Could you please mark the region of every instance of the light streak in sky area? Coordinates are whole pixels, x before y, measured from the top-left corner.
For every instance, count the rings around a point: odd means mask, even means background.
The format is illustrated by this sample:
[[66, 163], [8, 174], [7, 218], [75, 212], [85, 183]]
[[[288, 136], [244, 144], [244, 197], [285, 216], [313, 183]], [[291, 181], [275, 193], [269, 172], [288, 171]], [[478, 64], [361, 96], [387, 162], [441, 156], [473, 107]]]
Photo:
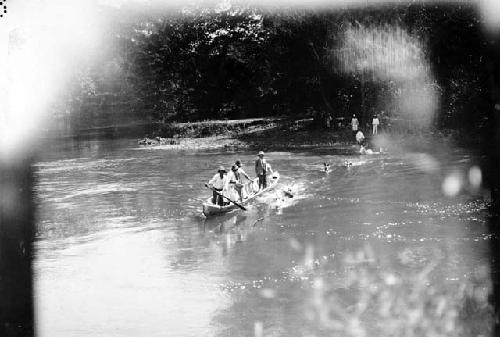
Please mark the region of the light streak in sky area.
[[93, 6], [84, 1], [75, 1], [67, 2], [55, 0], [44, 2], [14, 2], [9, 5], [9, 12], [0, 23], [0, 69], [2, 74], [0, 95], [0, 158], [4, 160], [12, 160], [19, 154], [32, 147], [45, 126], [51, 107], [64, 87], [65, 82], [72, 74], [81, 60], [90, 60], [99, 43], [101, 30], [99, 18]]

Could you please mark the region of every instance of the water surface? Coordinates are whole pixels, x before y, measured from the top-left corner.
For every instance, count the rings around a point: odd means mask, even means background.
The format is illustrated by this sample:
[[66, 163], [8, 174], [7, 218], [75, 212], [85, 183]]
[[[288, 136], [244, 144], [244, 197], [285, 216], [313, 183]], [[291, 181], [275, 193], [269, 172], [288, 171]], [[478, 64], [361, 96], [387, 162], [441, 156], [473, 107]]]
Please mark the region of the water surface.
[[[327, 149], [287, 152], [268, 152], [266, 157], [282, 178], [276, 191], [259, 197], [245, 212], [239, 210], [223, 216], [207, 219], [201, 214], [201, 202], [211, 194], [203, 185], [214, 173], [219, 165], [228, 166], [240, 158], [251, 175], [255, 152], [207, 151], [172, 151], [165, 148], [137, 148], [133, 141], [81, 141], [49, 149], [36, 164], [37, 233], [35, 269], [35, 293], [38, 336], [255, 336], [280, 336], [331, 335], [308, 315], [314, 281], [320, 278], [340, 289], [347, 283], [344, 260], [347, 255], [370, 247], [377, 259], [378, 266], [403, 275], [435, 263], [431, 282], [439, 289], [458, 283], [464, 283], [489, 266], [486, 204], [483, 200], [484, 191], [472, 188], [467, 181], [467, 172], [477, 161], [472, 153], [459, 149], [448, 149], [431, 154], [397, 151], [389, 154], [366, 156], [343, 154]], [[446, 197], [442, 189], [443, 180], [451, 174], [458, 176], [464, 185], [458, 196]], [[281, 190], [290, 187], [296, 196], [292, 199], [282, 198]], [[323, 161], [332, 164], [328, 174], [321, 171]], [[341, 166], [346, 159], [354, 164], [349, 169]], [[368, 321], [362, 323], [368, 327], [377, 323]]]

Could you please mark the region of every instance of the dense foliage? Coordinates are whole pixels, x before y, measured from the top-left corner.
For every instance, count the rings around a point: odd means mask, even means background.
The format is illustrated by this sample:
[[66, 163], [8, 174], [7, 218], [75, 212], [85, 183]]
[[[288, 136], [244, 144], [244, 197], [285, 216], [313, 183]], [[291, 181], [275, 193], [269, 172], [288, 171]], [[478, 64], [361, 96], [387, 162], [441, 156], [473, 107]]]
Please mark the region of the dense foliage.
[[248, 7], [235, 7], [226, 2], [214, 8], [186, 8], [176, 16], [124, 18], [108, 33], [109, 51], [98, 65], [87, 65], [79, 76], [83, 84], [72, 88], [69, 111], [81, 121], [88, 119], [100, 120], [106, 114], [129, 114], [158, 121], [187, 121], [281, 115], [293, 117], [316, 116], [348, 117], [353, 113], [360, 115], [362, 122], [368, 122], [372, 114], [381, 114], [382, 119], [416, 121], [426, 114], [431, 115], [434, 125], [458, 128], [479, 126], [483, 123], [489, 106], [487, 61], [479, 17], [473, 8], [417, 5], [385, 8], [327, 11], [288, 11], [274, 12]]

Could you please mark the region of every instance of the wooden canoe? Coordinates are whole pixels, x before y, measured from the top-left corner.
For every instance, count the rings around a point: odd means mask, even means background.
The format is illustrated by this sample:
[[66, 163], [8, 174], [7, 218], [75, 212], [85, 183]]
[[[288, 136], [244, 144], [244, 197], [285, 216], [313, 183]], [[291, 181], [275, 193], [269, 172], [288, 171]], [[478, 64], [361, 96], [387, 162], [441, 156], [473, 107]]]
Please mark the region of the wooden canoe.
[[[240, 208], [232, 203], [222, 206], [216, 205], [212, 203], [212, 196], [203, 203], [203, 214], [207, 217], [215, 215], [222, 214], [235, 210], [240, 209]], [[250, 195], [245, 199], [241, 201], [234, 201], [244, 206], [261, 194], [275, 187], [278, 182], [280, 177], [278, 172], [275, 171], [272, 176], [268, 177], [268, 184], [267, 188], [256, 192]], [[257, 178], [246, 184], [253, 184], [254, 186], [258, 186], [258, 178]]]

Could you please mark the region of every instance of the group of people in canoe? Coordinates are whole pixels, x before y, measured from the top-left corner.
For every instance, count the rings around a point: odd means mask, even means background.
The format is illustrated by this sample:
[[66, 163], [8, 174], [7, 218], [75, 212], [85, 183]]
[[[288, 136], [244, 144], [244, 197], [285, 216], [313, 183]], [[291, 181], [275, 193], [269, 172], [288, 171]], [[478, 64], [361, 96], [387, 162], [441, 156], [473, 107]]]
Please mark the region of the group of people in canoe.
[[242, 201], [246, 199], [251, 195], [257, 193], [259, 190], [267, 188], [267, 173], [274, 174], [271, 166], [264, 157], [264, 152], [260, 151], [258, 154], [258, 158], [255, 162], [255, 173], [258, 179], [258, 188], [254, 187], [254, 182], [242, 167], [242, 163], [239, 159], [231, 166], [230, 172], [227, 172], [223, 165], [219, 167], [218, 171], [208, 183], [208, 185], [213, 191], [212, 203], [218, 205], [223, 206], [225, 203], [223, 196], [235, 201]]
[[[224, 166], [220, 166], [217, 172], [207, 184], [213, 191], [212, 204], [222, 206], [228, 203], [224, 199], [238, 202], [243, 201], [263, 189], [267, 189], [267, 177], [268, 173], [274, 174], [271, 166], [264, 158], [264, 151], [258, 152], [258, 158], [255, 162], [255, 173], [258, 180], [258, 189], [254, 184], [254, 180], [243, 170], [241, 161], [237, 160], [231, 167], [229, 173]], [[363, 133], [359, 128], [360, 122], [354, 114], [351, 123], [353, 132], [357, 143], [360, 147], [359, 154], [375, 154], [382, 153], [382, 147], [379, 152], [375, 152], [368, 148], [367, 141]], [[377, 136], [379, 123], [378, 116], [374, 116], [372, 134]], [[325, 162], [323, 170], [328, 173], [330, 169], [330, 164]], [[352, 163], [346, 160], [344, 164], [345, 167], [352, 166]]]

